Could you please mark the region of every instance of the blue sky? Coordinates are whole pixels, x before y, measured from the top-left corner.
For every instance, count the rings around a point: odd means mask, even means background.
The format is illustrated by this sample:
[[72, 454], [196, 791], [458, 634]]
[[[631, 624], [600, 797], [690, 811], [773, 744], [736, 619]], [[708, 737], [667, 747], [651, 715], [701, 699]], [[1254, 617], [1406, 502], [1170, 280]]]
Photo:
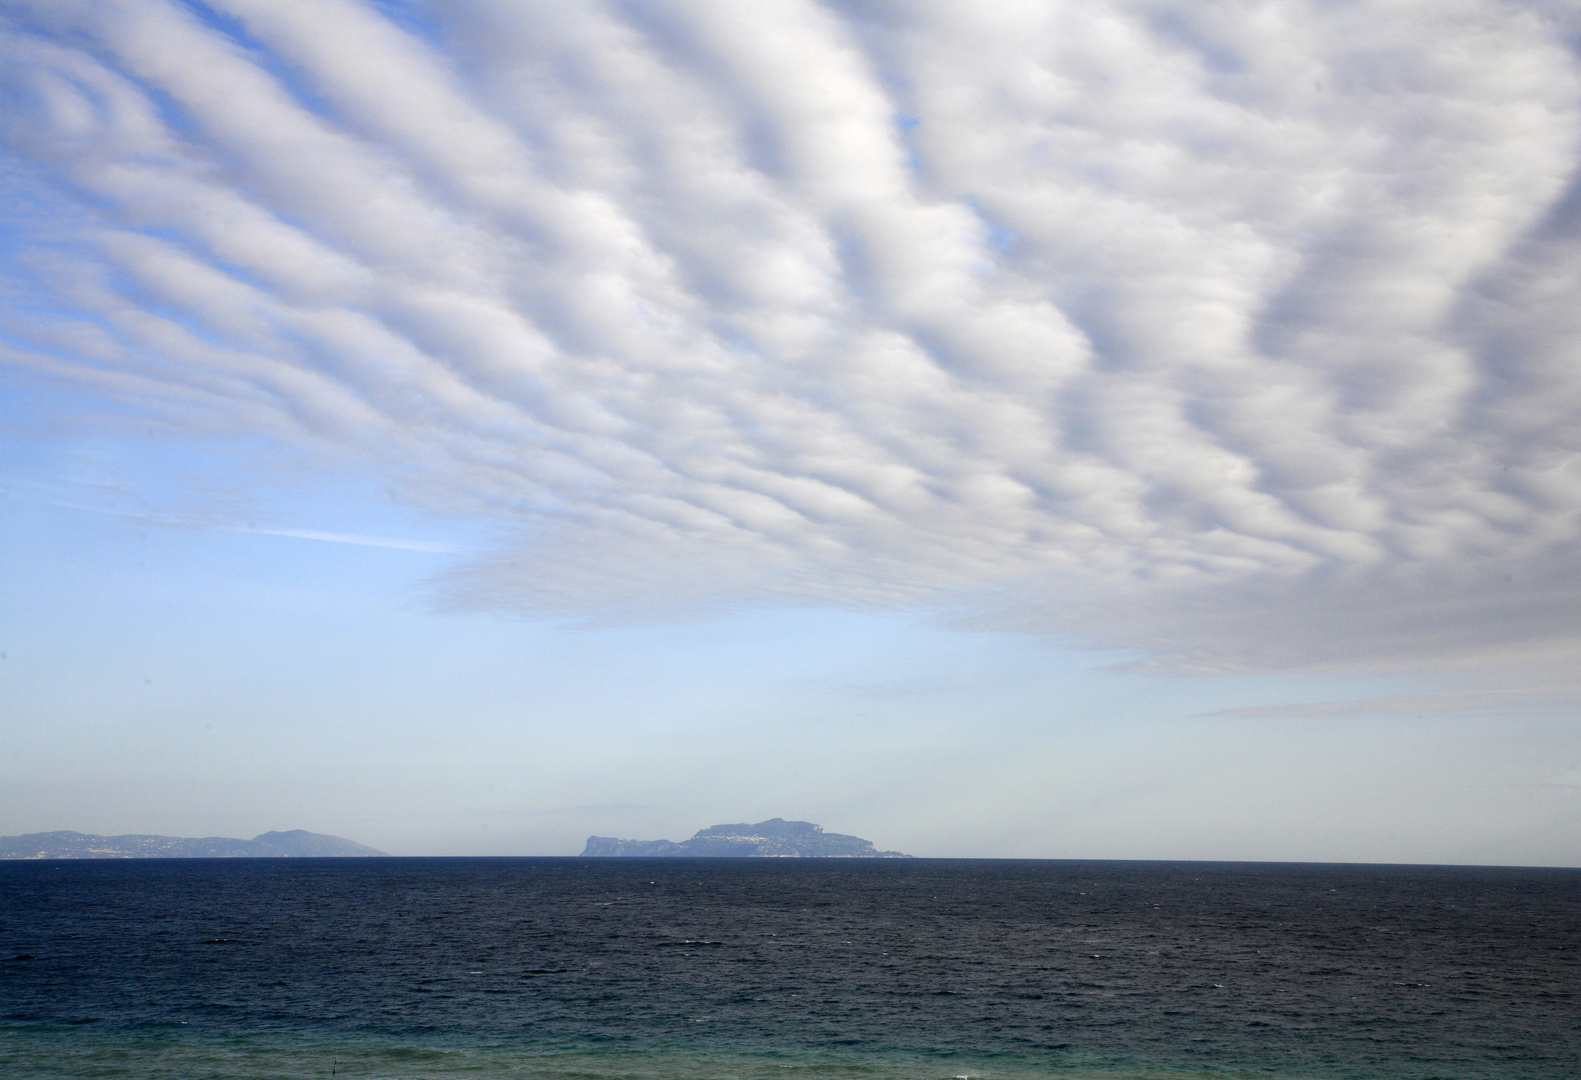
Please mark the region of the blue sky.
[[649, 5], [75, 1], [4, 4], [0, 348], [0, 829], [238, 835], [302, 826], [404, 853], [574, 854], [588, 834], [679, 839], [713, 822], [801, 817], [922, 855], [1577, 863], [1581, 858], [1577, 533], [1581, 532], [1576, 205], [1581, 78], [1572, 13], [1495, 5], [1200, 5], [1188, 18], [1161, 4]]

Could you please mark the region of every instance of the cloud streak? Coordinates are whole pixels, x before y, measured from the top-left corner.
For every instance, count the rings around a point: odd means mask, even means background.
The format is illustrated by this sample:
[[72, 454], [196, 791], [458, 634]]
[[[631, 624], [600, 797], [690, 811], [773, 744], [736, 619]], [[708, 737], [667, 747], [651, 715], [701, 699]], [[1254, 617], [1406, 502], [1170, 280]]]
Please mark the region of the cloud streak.
[[471, 2], [391, 9], [349, 0], [58, 0], [5, 6], [4, 132], [15, 268], [6, 281], [5, 362], [204, 428], [238, 431], [373, 464], [414, 503], [492, 519], [516, 539], [460, 565], [446, 583], [456, 603], [553, 612], [672, 612], [720, 603], [922, 605], [1210, 668], [1349, 665], [1573, 643], [1581, 567], [1581, 382], [1575, 370], [1581, 266], [1577, 17], [1492, 3], [1175, 5], [1141, 2], [1034, 4], [552, 4]]
[[[224, 521], [212, 513], [192, 515], [141, 512], [53, 498], [49, 504], [64, 509], [124, 518], [152, 527], [209, 530], [272, 536], [381, 548], [456, 555], [464, 551], [458, 546], [439, 542], [282, 526], [257, 525]], [[42, 485], [22, 480], [26, 486], [51, 489], [54, 485]]]

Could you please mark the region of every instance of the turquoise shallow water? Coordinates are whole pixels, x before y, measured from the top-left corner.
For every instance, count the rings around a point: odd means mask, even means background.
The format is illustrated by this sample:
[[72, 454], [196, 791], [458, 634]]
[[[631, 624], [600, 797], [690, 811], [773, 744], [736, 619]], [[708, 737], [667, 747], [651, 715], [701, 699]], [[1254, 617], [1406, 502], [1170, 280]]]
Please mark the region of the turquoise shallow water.
[[950, 1059], [907, 1054], [868, 1060], [854, 1054], [841, 1058], [785, 1053], [751, 1055], [691, 1052], [656, 1046], [645, 1049], [550, 1051], [494, 1045], [457, 1046], [439, 1038], [418, 1043], [374, 1037], [264, 1036], [130, 1032], [69, 1032], [13, 1024], [0, 1027], [0, 1075], [21, 1080], [304, 1080], [323, 1076], [358, 1080], [444, 1080], [467, 1077], [530, 1080], [1193, 1080], [1301, 1079], [1296, 1075], [1250, 1070], [1152, 1066], [1101, 1060], [1040, 1065], [964, 1055]]
[[763, 860], [388, 860], [205, 860], [0, 864], [0, 1078], [299, 1077], [762, 1078], [907, 1080], [1254, 1076], [1298, 1080], [1575, 1080], [1581, 1067], [1581, 871], [1137, 863]]

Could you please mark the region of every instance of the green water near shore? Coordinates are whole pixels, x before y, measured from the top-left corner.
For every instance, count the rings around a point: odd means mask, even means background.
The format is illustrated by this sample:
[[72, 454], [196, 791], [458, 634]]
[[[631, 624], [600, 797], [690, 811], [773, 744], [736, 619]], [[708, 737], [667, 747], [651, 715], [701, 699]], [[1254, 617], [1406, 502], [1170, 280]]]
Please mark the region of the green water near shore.
[[[1229, 1070], [1075, 1056], [1035, 1062], [1014, 1055], [934, 1056], [898, 1052], [892, 1056], [772, 1053], [744, 1054], [721, 1048], [716, 1052], [661, 1046], [545, 1050], [500, 1043], [463, 1044], [441, 1038], [423, 1041], [347, 1036], [113, 1030], [83, 1025], [0, 1024], [0, 1075], [12, 1080], [313, 1080], [449, 1080], [455, 1078], [530, 1080], [1329, 1080], [1339, 1077], [1373, 1080], [1377, 1074], [1344, 1069], [1297, 1073], [1250, 1068]], [[1417, 1072], [1390, 1072], [1389, 1078], [1446, 1076], [1441, 1067]]]

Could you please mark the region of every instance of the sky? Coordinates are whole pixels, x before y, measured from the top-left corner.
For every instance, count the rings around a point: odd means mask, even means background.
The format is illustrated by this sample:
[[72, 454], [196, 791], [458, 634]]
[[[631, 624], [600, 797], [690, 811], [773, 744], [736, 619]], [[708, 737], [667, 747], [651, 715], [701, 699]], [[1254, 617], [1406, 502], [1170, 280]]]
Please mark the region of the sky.
[[305, 827], [403, 854], [575, 855], [589, 834], [678, 840], [717, 822], [805, 819], [924, 857], [1229, 859], [1581, 866], [1581, 6], [1492, 0], [1149, 0], [534, 2], [530, 0], [0, 0], [0, 830], [230, 836]]

